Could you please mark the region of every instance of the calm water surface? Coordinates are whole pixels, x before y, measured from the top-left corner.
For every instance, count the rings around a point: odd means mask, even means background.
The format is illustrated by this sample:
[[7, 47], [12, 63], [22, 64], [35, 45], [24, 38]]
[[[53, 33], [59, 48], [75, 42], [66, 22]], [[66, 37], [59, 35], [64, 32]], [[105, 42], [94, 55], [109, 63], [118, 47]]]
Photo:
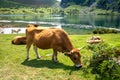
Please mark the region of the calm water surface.
[[[68, 16], [52, 15], [0, 15], [0, 27], [7, 27], [7, 29], [9, 29], [8, 27], [10, 27], [11, 30], [11, 27], [15, 27], [19, 28], [23, 27], [22, 28], [26, 28], [26, 25], [29, 23], [36, 23], [41, 25], [42, 26], [48, 27], [48, 26], [52, 27], [50, 26], [57, 26], [62, 27], [66, 29], [74, 29], [79, 28], [85, 30], [83, 29], [87, 29], [89, 30], [96, 27], [100, 27], [115, 28], [120, 29], [120, 16], [112, 15], [86, 15], [72, 16]], [[22, 29], [21, 34], [23, 30], [23, 34], [24, 32], [24, 30]], [[0, 29], [1, 31], [4, 29]]]

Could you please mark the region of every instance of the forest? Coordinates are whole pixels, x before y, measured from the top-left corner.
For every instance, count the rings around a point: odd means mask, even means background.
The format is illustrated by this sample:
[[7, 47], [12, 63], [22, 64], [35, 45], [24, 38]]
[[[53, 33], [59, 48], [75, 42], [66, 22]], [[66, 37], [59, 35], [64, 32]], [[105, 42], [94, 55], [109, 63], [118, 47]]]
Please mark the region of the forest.
[[42, 14], [40, 13], [45, 14], [53, 14], [53, 13], [55, 14], [70, 15], [88, 14], [89, 14], [89, 13], [102, 15], [115, 14], [119, 14], [120, 10], [120, 0], [61, 0], [61, 2], [59, 2], [56, 0], [28, 0], [30, 1], [26, 0], [0, 0], [0, 14]]
[[[61, 0], [60, 5], [62, 8], [65, 8], [72, 5], [89, 6], [87, 7], [91, 6], [102, 9], [116, 11], [120, 12], [120, 0]], [[30, 1], [26, 0], [0, 0], [0, 8], [9, 8], [7, 7], [11, 8], [15, 7], [13, 8], [28, 7], [50, 7], [56, 3], [57, 3], [57, 0], [28, 0]]]
[[98, 8], [109, 10], [116, 11], [120, 12], [120, 0], [62, 0], [61, 2], [61, 6], [65, 8], [66, 7], [73, 5], [77, 5], [86, 6], [92, 6], [90, 5], [95, 6]]

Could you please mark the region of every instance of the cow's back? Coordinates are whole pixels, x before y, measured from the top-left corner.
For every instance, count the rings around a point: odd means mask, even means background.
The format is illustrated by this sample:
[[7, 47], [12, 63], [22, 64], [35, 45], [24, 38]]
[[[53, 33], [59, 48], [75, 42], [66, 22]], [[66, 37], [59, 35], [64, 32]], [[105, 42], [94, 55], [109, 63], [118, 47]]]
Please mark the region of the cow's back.
[[51, 29], [46, 29], [42, 31], [39, 33], [35, 33], [34, 38], [33, 42], [34, 40], [34, 45], [35, 45], [40, 48], [43, 49], [56, 48], [54, 47], [64, 48], [65, 46], [63, 45], [67, 45], [66, 44], [65, 40], [67, 40], [68, 43], [69, 41], [69, 40], [66, 32], [63, 30], [62, 29], [50, 28]]
[[53, 31], [49, 30], [50, 29], [46, 29], [44, 30], [39, 33], [35, 33], [34, 37], [34, 41], [33, 39], [34, 43], [33, 41], [34, 45], [36, 45], [38, 47], [42, 49], [47, 49], [51, 47], [52, 40], [54, 39], [54, 35]]

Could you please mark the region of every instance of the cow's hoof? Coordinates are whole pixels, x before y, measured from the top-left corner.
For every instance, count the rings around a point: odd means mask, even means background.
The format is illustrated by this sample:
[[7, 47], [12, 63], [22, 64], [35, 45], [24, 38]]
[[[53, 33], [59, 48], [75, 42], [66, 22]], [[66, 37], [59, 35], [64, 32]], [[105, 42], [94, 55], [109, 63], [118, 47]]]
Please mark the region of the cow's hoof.
[[25, 61], [28, 61], [29, 59], [30, 58], [26, 58]]
[[37, 56], [37, 59], [41, 59], [42, 57], [41, 56]]
[[53, 62], [60, 63], [58, 62], [60, 61], [56, 60]]
[[53, 59], [52, 60], [52, 61], [58, 63], [60, 61]]

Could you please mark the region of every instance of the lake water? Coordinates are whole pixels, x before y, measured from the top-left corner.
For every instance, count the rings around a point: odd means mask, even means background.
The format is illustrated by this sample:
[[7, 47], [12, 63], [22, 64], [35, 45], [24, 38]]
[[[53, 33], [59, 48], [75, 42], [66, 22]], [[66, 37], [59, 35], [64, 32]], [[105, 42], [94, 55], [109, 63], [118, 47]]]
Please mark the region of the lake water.
[[0, 28], [1, 33], [3, 30], [5, 34], [11, 33], [11, 30], [14, 29], [13, 27], [15, 27], [15, 29], [19, 28], [23, 28], [22, 29], [20, 33], [25, 33], [25, 29], [27, 25], [27, 24], [31, 23], [38, 24], [44, 27], [48, 26], [51, 27], [55, 27], [55, 26], [64, 28], [65, 30], [70, 31], [70, 30], [74, 32], [78, 32], [76, 33], [81, 34], [85, 32], [90, 33], [88, 32], [94, 28], [99, 27], [115, 28], [120, 29], [120, 16], [112, 15], [84, 15], [68, 16], [52, 15], [0, 15], [0, 27], [5, 27], [1, 29]]

